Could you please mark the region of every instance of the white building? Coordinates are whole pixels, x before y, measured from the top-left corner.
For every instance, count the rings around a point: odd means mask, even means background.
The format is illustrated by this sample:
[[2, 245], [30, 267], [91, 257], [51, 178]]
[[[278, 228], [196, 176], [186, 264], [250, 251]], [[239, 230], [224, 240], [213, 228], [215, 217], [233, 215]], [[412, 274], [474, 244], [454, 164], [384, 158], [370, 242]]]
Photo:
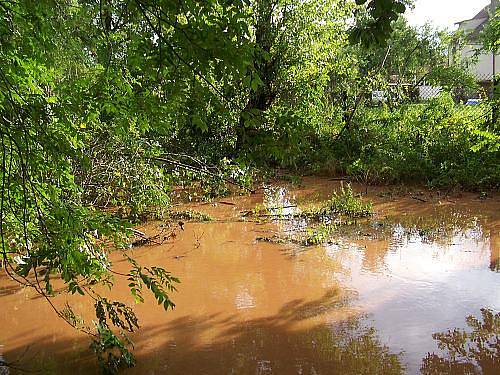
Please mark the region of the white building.
[[[461, 58], [464, 59], [473, 57], [481, 49], [480, 34], [490, 19], [490, 15], [494, 9], [494, 6], [498, 6], [498, 0], [493, 0], [491, 5], [489, 5], [484, 8], [474, 17], [457, 23], [458, 27], [458, 30], [463, 30], [467, 35], [468, 43], [461, 49], [460, 54]], [[500, 74], [500, 55], [493, 56], [491, 53], [479, 52], [477, 59], [471, 66], [472, 73], [476, 76], [478, 81], [487, 84], [492, 82], [492, 78], [494, 74]]]

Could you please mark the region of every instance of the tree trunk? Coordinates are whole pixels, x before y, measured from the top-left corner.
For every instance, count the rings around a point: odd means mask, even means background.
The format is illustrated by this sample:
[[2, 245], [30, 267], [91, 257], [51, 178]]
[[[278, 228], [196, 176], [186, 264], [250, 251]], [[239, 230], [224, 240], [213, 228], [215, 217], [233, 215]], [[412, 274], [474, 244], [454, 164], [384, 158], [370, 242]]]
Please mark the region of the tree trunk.
[[252, 111], [264, 112], [271, 106], [273, 99], [272, 89], [275, 78], [275, 59], [271, 55], [273, 45], [277, 37], [274, 32], [273, 15], [276, 0], [256, 0], [256, 7], [255, 42], [255, 58], [254, 62], [255, 72], [263, 83], [255, 88], [250, 88], [249, 97], [246, 105], [240, 116], [237, 132], [237, 138], [235, 148], [236, 155], [251, 145], [251, 138], [259, 131], [254, 125], [247, 126], [246, 122], [249, 117], [251, 118], [257, 116]]

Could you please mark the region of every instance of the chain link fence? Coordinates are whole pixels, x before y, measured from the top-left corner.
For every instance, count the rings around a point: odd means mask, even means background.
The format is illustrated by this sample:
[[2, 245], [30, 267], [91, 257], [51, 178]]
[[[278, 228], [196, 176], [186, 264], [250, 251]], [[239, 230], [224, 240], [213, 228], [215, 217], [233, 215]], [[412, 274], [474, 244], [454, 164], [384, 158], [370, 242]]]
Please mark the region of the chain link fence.
[[395, 79], [391, 79], [384, 85], [383, 89], [378, 88], [374, 88], [371, 94], [371, 106], [375, 107], [385, 104], [392, 108], [396, 108], [402, 105], [413, 105], [424, 106], [431, 103], [436, 98], [444, 94], [449, 94], [452, 98], [455, 104], [456, 109], [471, 122], [489, 122], [494, 123], [498, 118], [498, 98], [495, 98], [495, 82], [492, 74], [484, 74], [482, 75], [475, 75], [475, 80], [474, 84], [453, 85], [452, 87], [428, 82], [424, 80], [409, 83]]

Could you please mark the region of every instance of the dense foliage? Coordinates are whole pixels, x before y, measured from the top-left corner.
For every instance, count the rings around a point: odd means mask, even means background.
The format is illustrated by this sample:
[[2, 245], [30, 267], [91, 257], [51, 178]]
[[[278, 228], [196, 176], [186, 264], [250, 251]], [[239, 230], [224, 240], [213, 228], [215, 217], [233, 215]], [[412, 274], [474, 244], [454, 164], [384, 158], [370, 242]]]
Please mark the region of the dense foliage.
[[498, 167], [500, 138], [497, 132], [489, 131], [491, 124], [483, 115], [491, 112], [486, 103], [473, 111], [466, 105], [456, 105], [450, 94], [443, 94], [424, 104], [405, 104], [391, 110], [387, 105], [374, 108], [363, 108], [356, 117], [356, 131], [352, 131], [334, 147], [332, 161], [341, 160], [338, 167], [365, 182], [424, 182], [432, 186], [460, 186], [468, 188], [498, 186], [500, 179], [500, 171]]
[[[138, 328], [137, 319], [131, 309], [120, 302], [107, 300], [94, 291], [99, 284], [112, 285], [114, 276], [128, 279], [131, 293], [142, 302], [142, 290], [147, 287], [166, 310], [175, 306], [169, 297], [178, 280], [162, 268], [141, 266], [128, 256], [125, 250], [130, 244], [130, 220], [149, 207], [162, 207], [168, 203], [169, 177], [161, 166], [153, 162], [154, 158], [163, 154], [162, 137], [187, 124], [203, 124], [197, 113], [207, 113], [207, 102], [215, 101], [222, 77], [245, 75], [247, 70], [245, 46], [240, 42], [249, 28], [245, 23], [246, 9], [243, 3], [191, 2], [187, 10], [182, 3], [161, 2], [83, 1], [61, 0], [33, 2], [27, 1], [1, 1], [2, 15], [0, 21], [0, 70], [1, 200], [0, 204], [2, 257], [5, 271], [19, 283], [32, 287], [48, 301], [60, 317], [93, 337], [93, 347], [105, 368], [113, 371], [122, 365], [131, 365], [133, 361], [124, 340], [115, 335], [113, 327], [131, 332]], [[95, 329], [86, 325], [69, 306], [61, 310], [51, 303], [54, 279], [61, 277], [69, 293], [87, 295], [94, 300], [97, 321]], [[129, 274], [117, 274], [113, 269], [111, 253], [119, 250], [131, 266]], [[190, 103], [196, 99], [205, 106], [197, 111]], [[99, 209], [110, 206], [114, 209], [103, 211]], [[234, 60], [238, 65], [225, 63]]]
[[[115, 278], [124, 278], [137, 302], [143, 302], [142, 289], [149, 289], [165, 310], [175, 307], [170, 296], [179, 280], [160, 267], [143, 267], [126, 253], [132, 241], [132, 223], [145, 215], [161, 214], [169, 204], [171, 185], [203, 179], [199, 186], [209, 197], [226, 192], [222, 186], [228, 180], [243, 188], [250, 186], [251, 167], [282, 167], [300, 169], [333, 169], [372, 181], [422, 180], [441, 184], [460, 184], [467, 187], [498, 187], [500, 179], [498, 122], [489, 114], [476, 118], [470, 117], [455, 96], [464, 81], [470, 82], [465, 66], [447, 66], [447, 38], [429, 29], [417, 31], [398, 18], [411, 2], [395, 0], [231, 0], [131, 0], [0, 0], [0, 216], [1, 258], [4, 271], [21, 284], [34, 288], [53, 306], [56, 314], [78, 329], [92, 336], [92, 346], [104, 368], [110, 371], [133, 364], [126, 337], [117, 333], [137, 330], [138, 322], [132, 309], [121, 302], [106, 299], [95, 290], [98, 285], [112, 286]], [[389, 91], [389, 80], [396, 74], [399, 82], [429, 80], [446, 88], [448, 92], [428, 102], [411, 102], [411, 92], [398, 92], [386, 103], [374, 106], [369, 97], [374, 89]], [[70, 306], [60, 309], [51, 303], [55, 282], [62, 278], [67, 292], [92, 298], [96, 314], [95, 328], [87, 326]], [[114, 272], [112, 259], [123, 257], [131, 264], [127, 274]], [[496, 21], [485, 35], [494, 35]], [[475, 89], [473, 80], [466, 89]]]

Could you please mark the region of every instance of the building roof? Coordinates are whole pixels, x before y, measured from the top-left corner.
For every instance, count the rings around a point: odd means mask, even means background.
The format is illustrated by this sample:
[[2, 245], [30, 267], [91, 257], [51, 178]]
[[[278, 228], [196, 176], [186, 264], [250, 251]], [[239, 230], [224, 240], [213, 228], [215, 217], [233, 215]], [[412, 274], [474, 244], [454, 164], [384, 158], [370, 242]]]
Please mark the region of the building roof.
[[492, 5], [488, 5], [484, 7], [473, 19], [480, 19], [489, 18], [489, 10], [491, 6]]
[[461, 24], [474, 20], [480, 20], [484, 19], [488, 20], [489, 18], [489, 10], [491, 5], [486, 5], [477, 15], [472, 18], [460, 21], [455, 23], [456, 24], [460, 26]]
[[469, 38], [472, 40], [477, 40], [481, 32], [490, 19], [490, 15], [491, 3], [485, 7], [471, 19], [461, 21], [456, 23], [460, 27], [465, 23], [472, 21], [482, 21], [473, 28], [474, 29], [470, 29]]
[[484, 21], [473, 30], [469, 37], [473, 40], [475, 40], [479, 38], [480, 34], [481, 33], [488, 22], [489, 20], [489, 18], [485, 18]]

